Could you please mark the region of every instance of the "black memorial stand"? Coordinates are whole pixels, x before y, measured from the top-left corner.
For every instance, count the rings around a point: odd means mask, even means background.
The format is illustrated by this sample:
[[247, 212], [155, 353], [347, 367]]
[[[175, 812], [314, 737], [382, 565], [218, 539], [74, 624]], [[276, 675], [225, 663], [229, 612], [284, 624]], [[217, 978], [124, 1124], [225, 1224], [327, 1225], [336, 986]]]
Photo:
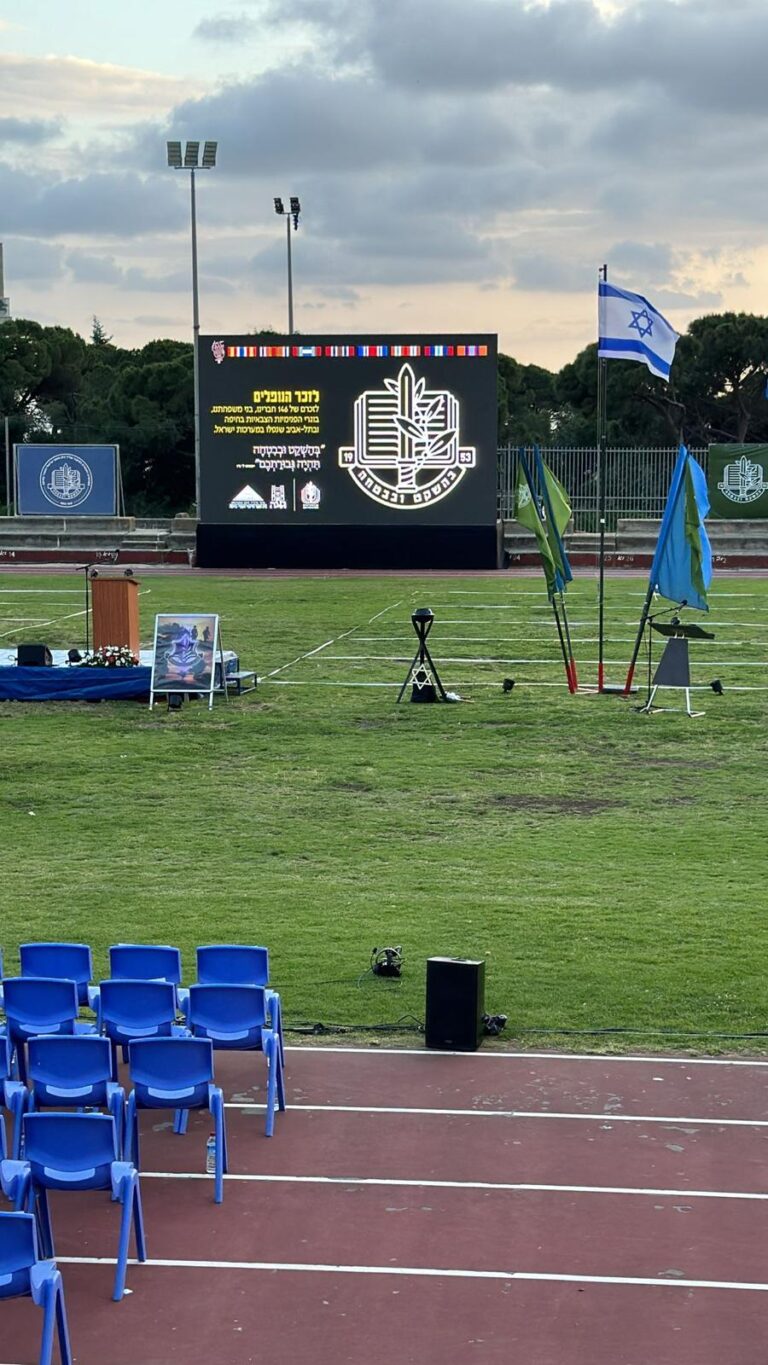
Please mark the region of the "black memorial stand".
[[690, 718], [701, 717], [705, 712], [691, 710], [690, 681], [689, 640], [711, 640], [715, 638], [713, 633], [705, 631], [699, 625], [684, 625], [679, 622], [659, 624], [652, 622], [650, 628], [668, 640], [649, 687], [649, 693], [645, 705], [639, 708], [642, 713], [651, 714], [666, 710], [676, 710], [681, 708], [663, 708], [654, 705], [656, 695], [660, 687], [684, 690], [686, 699], [685, 712]]
[[412, 615], [411, 619], [419, 641], [419, 645], [397, 699], [398, 704], [410, 684], [412, 688], [411, 702], [432, 702], [449, 700], [427, 646], [427, 638], [434, 621], [434, 616], [430, 608], [418, 608]]

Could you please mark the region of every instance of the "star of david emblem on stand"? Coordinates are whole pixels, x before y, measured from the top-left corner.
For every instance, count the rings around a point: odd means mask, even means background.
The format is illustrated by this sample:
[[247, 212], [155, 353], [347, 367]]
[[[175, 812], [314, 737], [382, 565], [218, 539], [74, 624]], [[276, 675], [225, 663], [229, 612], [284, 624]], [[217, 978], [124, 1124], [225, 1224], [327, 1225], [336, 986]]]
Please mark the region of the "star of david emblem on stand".
[[415, 702], [432, 702], [449, 700], [427, 646], [427, 638], [434, 621], [434, 616], [430, 608], [419, 608], [413, 612], [411, 619], [419, 641], [418, 648], [397, 698], [399, 704], [409, 685], [412, 689], [410, 701]]

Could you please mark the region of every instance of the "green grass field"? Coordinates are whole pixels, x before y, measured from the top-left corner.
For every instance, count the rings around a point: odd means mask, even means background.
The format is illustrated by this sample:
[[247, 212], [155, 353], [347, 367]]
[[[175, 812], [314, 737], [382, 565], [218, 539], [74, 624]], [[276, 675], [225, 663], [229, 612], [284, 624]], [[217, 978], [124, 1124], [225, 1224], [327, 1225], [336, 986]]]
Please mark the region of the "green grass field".
[[[505, 1041], [586, 1048], [762, 1048], [762, 1041], [705, 1037], [768, 1032], [765, 761], [768, 694], [768, 584], [745, 577], [717, 580], [711, 598], [715, 641], [692, 647], [694, 682], [722, 678], [726, 693], [695, 692], [706, 716], [640, 716], [620, 698], [568, 695], [542, 579], [241, 579], [145, 576], [142, 581], [142, 639], [150, 644], [155, 611], [220, 611], [223, 642], [262, 678], [258, 691], [209, 712], [199, 703], [175, 712], [134, 703], [27, 705], [0, 702], [0, 790], [2, 865], [0, 936], [8, 975], [16, 971], [18, 942], [39, 937], [90, 941], [101, 975], [111, 941], [153, 941], [178, 943], [191, 978], [197, 942], [266, 941], [288, 1023], [392, 1024], [423, 1019], [425, 958], [439, 954], [486, 958], [486, 1008], [510, 1015]], [[0, 574], [0, 647], [40, 638], [55, 646], [83, 645], [82, 581], [73, 574], [48, 577]], [[430, 644], [446, 685], [467, 700], [456, 706], [394, 706], [415, 642], [409, 613], [425, 603], [436, 613]], [[608, 581], [608, 678], [622, 682], [643, 597], [643, 580]], [[582, 680], [595, 681], [595, 581], [580, 578], [568, 597]], [[366, 975], [372, 946], [401, 944], [406, 967], [399, 983]], [[637, 1033], [600, 1036], [578, 1031], [613, 1028]], [[502, 692], [504, 676], [516, 679], [514, 692]]]

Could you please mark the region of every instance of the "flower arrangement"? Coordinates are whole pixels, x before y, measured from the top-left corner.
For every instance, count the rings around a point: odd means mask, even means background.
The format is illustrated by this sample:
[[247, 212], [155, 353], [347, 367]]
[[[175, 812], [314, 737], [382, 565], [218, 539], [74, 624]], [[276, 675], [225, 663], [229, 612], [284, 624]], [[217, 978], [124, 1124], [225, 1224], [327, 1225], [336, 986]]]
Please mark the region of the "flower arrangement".
[[126, 667], [134, 667], [139, 665], [140, 661], [139, 657], [126, 646], [105, 645], [91, 652], [83, 658], [82, 665], [87, 666], [107, 668]]

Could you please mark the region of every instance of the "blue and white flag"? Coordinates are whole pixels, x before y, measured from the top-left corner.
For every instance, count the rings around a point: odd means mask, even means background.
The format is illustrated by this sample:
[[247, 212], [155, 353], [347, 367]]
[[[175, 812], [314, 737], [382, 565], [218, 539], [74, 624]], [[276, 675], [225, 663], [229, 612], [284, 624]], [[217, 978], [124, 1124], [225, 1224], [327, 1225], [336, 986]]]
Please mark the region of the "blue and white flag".
[[643, 296], [620, 289], [604, 281], [600, 281], [598, 302], [599, 324], [598, 357], [624, 359], [644, 363], [653, 374], [667, 381], [679, 336], [665, 318]]

